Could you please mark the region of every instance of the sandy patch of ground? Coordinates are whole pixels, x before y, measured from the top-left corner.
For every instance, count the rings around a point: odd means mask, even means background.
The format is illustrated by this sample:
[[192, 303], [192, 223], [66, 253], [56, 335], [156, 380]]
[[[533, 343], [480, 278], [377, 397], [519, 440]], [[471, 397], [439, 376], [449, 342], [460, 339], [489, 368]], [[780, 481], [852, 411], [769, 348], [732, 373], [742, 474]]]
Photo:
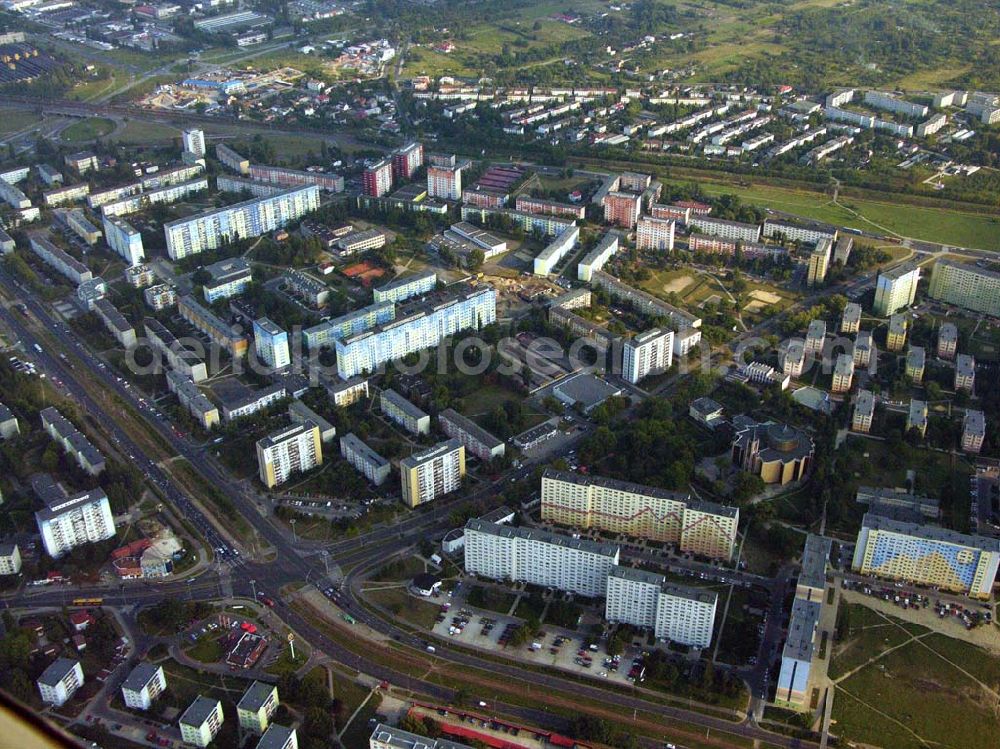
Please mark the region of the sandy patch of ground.
[[694, 279], [690, 276], [682, 276], [672, 280], [662, 286], [664, 293], [675, 293], [680, 294], [686, 289], [694, 283]]
[[759, 302], [763, 305], [771, 305], [779, 303], [782, 299], [779, 295], [769, 292], [761, 290], [754, 290], [748, 295], [757, 302]]
[[708, 305], [719, 304], [722, 300], [720, 295], [713, 294], [702, 302], [699, 307], [703, 308]]
[[744, 306], [743, 311], [754, 313], [759, 312], [769, 305], [768, 305], [762, 301], [756, 300], [750, 302]]

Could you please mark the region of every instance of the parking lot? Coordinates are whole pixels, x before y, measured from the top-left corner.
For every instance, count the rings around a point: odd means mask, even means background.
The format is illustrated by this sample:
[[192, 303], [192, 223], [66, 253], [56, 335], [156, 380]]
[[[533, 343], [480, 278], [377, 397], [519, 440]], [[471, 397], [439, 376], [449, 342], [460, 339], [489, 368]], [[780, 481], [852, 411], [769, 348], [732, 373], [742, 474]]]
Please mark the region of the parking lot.
[[591, 643], [579, 633], [555, 627], [543, 626], [540, 635], [516, 645], [518, 638], [514, 634], [522, 625], [521, 620], [492, 612], [477, 610], [460, 602], [441, 603], [441, 611], [432, 631], [442, 638], [452, 640], [459, 644], [502, 653], [507, 656], [528, 662], [565, 669], [572, 672], [626, 684], [630, 683], [629, 672], [638, 673], [638, 669], [633, 670], [634, 660], [641, 658], [641, 649], [630, 645], [615, 661], [607, 656], [603, 645]]

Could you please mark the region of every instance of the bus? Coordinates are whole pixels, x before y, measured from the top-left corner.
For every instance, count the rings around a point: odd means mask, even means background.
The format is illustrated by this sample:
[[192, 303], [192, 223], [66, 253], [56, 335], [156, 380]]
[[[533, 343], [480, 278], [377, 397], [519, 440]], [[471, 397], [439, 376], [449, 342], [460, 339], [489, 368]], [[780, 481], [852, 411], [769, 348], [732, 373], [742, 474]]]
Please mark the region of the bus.
[[72, 601], [72, 606], [101, 606], [103, 603], [103, 598], [77, 598]]

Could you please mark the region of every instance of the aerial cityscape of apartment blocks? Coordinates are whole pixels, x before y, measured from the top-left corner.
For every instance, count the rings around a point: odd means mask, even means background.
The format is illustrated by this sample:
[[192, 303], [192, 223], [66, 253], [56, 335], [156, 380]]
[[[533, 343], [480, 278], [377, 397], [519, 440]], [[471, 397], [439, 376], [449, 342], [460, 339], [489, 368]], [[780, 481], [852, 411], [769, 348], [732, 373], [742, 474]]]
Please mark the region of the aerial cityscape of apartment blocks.
[[857, 539], [852, 565], [854, 571], [862, 574], [932, 586], [977, 598], [989, 599], [1000, 562], [1000, 540], [981, 536], [969, 535], [934, 526], [924, 525], [871, 511], [865, 514]]
[[541, 530], [485, 522], [480, 519], [472, 519], [465, 524], [465, 570], [469, 574], [497, 580], [528, 583], [594, 598], [606, 596], [609, 576], [614, 566], [618, 564], [620, 552], [618, 545], [571, 537]]
[[322, 464], [323, 460], [321, 440], [319, 427], [314, 423], [307, 421], [280, 429], [257, 441], [256, 448], [260, 480], [268, 489], [283, 483], [294, 474], [303, 472]]
[[429, 198], [438, 198], [451, 201], [457, 201], [461, 198], [463, 190], [462, 183], [462, 172], [471, 166], [471, 162], [464, 160], [458, 162], [453, 154], [447, 159], [440, 157], [429, 161], [427, 169], [427, 194]]
[[452, 438], [401, 460], [399, 464], [403, 503], [412, 508], [459, 489], [466, 474], [465, 447], [459, 440]]
[[920, 279], [920, 266], [915, 263], [905, 263], [890, 269], [879, 273], [877, 280], [873, 312], [880, 317], [888, 317], [913, 304]]
[[541, 480], [541, 519], [562, 525], [584, 529], [594, 528], [613, 533], [623, 533], [631, 536], [676, 544], [680, 550], [718, 559], [730, 559], [734, 549], [739, 518], [738, 508], [694, 500], [689, 495], [607, 478], [546, 469]]
[[288, 189], [268, 197], [254, 199], [217, 209], [213, 209], [181, 219], [165, 223], [164, 228], [168, 255], [175, 260], [207, 250], [216, 249], [228, 241], [256, 237], [279, 228], [319, 208], [319, 188], [313, 185]]
[[445, 338], [465, 330], [478, 330], [496, 321], [496, 291], [489, 286], [477, 288], [461, 287], [449, 292], [443, 301], [429, 303], [405, 317], [342, 340], [335, 340], [338, 374], [343, 379], [349, 379], [359, 374], [376, 372], [383, 364], [399, 359], [411, 353], [436, 346]]
[[627, 229], [632, 229], [637, 223], [641, 210], [641, 196], [633, 193], [611, 192], [605, 197], [603, 202], [605, 223], [607, 223]]
[[698, 588], [667, 584], [664, 576], [643, 570], [615, 565], [608, 576], [605, 609], [605, 618], [610, 622], [627, 624], [652, 631], [656, 638], [697, 648], [707, 648], [711, 641], [718, 599], [718, 593]]
[[810, 253], [808, 258], [807, 273], [807, 286], [816, 286], [822, 284], [825, 280], [830, 264], [832, 248], [832, 241], [828, 238], [824, 237], [816, 241], [814, 249]]
[[928, 293], [931, 298], [978, 312], [994, 316], [1000, 316], [1000, 273], [973, 265], [942, 259], [936, 262], [933, 268]]
[[260, 318], [253, 323], [255, 350], [260, 360], [269, 366], [278, 369], [286, 367], [292, 362], [289, 349], [288, 333], [268, 318]]

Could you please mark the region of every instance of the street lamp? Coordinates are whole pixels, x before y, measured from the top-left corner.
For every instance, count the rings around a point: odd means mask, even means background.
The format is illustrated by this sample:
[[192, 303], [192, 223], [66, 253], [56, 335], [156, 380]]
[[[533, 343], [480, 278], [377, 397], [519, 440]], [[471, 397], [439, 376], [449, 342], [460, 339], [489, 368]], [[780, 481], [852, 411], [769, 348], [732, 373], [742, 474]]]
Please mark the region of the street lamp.
[[296, 519], [292, 517], [289, 521], [293, 535], [293, 539], [296, 544], [297, 542], [297, 536], [295, 530]]
[[255, 602], [257, 598], [257, 597], [255, 585], [255, 579], [250, 579], [249, 581], [251, 585], [253, 593], [253, 598]]

